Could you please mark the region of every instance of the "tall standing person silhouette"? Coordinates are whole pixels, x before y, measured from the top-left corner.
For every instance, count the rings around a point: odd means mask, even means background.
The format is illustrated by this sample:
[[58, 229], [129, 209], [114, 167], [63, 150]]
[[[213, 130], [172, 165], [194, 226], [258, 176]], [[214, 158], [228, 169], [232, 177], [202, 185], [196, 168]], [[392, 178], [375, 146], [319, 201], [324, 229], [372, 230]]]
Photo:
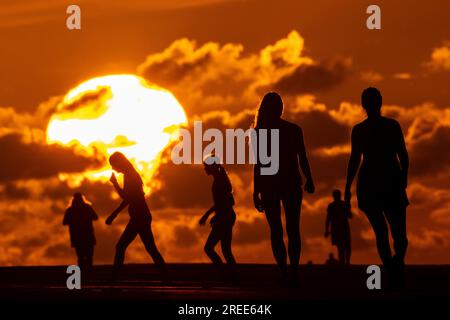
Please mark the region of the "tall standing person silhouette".
[[153, 259], [154, 263], [162, 267], [165, 267], [165, 262], [156, 246], [151, 228], [152, 217], [145, 200], [145, 195], [143, 189], [143, 183], [139, 174], [128, 159], [121, 152], [116, 152], [108, 159], [114, 171], [124, 174], [124, 186], [121, 188], [114, 174], [111, 175], [111, 182], [120, 196], [123, 200], [116, 210], [106, 219], [106, 224], [110, 225], [121, 211], [128, 206], [128, 210], [130, 219], [116, 246], [116, 251], [114, 265], [116, 270], [123, 266], [126, 250], [130, 243], [139, 235], [147, 251]]
[[[300, 224], [300, 215], [302, 200], [302, 183], [301, 170], [306, 177], [305, 190], [309, 193], [313, 193], [315, 189], [305, 147], [302, 129], [297, 125], [281, 118], [283, 110], [283, 102], [279, 94], [270, 91], [263, 98], [256, 116], [255, 129], [258, 135], [259, 129], [279, 129], [279, 171], [273, 175], [261, 175], [261, 169], [262, 165], [258, 158], [254, 167], [254, 192], [253, 197], [255, 206], [259, 212], [264, 212], [270, 228], [271, 243], [273, 254], [282, 274], [282, 283], [286, 284], [289, 279], [286, 250], [283, 238], [283, 232], [281, 216], [281, 201], [284, 207], [286, 222], [286, 228], [288, 239], [288, 251], [292, 281], [296, 282], [301, 249]], [[270, 146], [265, 150], [271, 150]]]
[[[348, 165], [347, 180], [345, 192], [345, 201], [350, 207], [352, 183], [359, 168], [357, 187], [357, 194], [358, 206], [366, 215], [375, 233], [378, 252], [380, 257], [390, 276], [390, 282], [401, 285], [403, 281], [403, 268], [408, 242], [406, 228], [406, 209], [409, 203], [406, 192], [409, 162], [408, 155], [401, 127], [396, 120], [381, 116], [382, 96], [378, 89], [370, 87], [364, 90], [361, 98], [362, 106], [367, 114], [367, 119], [353, 127], [351, 137], [351, 154]], [[395, 255], [392, 255], [389, 240], [388, 223], [392, 234]]]

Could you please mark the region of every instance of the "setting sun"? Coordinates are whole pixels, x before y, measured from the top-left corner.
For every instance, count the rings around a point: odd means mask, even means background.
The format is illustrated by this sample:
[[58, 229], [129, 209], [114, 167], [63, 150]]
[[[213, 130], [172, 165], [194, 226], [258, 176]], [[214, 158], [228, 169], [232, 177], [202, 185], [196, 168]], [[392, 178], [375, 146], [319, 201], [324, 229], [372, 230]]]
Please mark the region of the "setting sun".
[[[110, 75], [91, 79], [70, 90], [65, 96], [50, 119], [47, 131], [47, 142], [78, 146], [87, 152], [100, 152], [106, 157], [116, 151], [121, 151], [141, 170], [146, 178], [150, 178], [158, 164], [160, 152], [166, 147], [173, 137], [174, 132], [187, 121], [186, 115], [183, 108], [174, 96], [168, 91], [148, 83], [143, 79], [134, 75]], [[103, 170], [87, 173], [88, 178], [103, 178], [110, 174], [106, 166]]]

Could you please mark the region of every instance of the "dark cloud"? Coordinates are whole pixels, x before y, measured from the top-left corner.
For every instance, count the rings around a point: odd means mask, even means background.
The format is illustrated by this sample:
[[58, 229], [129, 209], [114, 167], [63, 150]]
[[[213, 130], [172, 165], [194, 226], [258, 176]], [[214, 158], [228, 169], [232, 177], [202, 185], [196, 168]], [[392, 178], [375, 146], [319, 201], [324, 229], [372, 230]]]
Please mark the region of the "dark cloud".
[[174, 241], [174, 245], [178, 247], [185, 248], [190, 247], [196, 245], [199, 241], [199, 239], [195, 231], [193, 230], [189, 227], [182, 225], [178, 225], [174, 227], [173, 231]]
[[187, 208], [200, 207], [204, 208], [212, 204], [212, 198], [210, 190], [211, 180], [205, 173], [203, 169], [203, 165], [175, 165], [171, 161], [160, 166], [155, 178], [162, 182], [162, 187], [151, 194], [150, 199], [151, 208], [155, 209], [168, 207]]
[[20, 186], [17, 184], [13, 182], [7, 182], [7, 183], [3, 185], [3, 189], [1, 193], [0, 194], [0, 199], [26, 199], [30, 197], [31, 195], [30, 189]]
[[309, 154], [309, 159], [314, 179], [317, 186], [317, 193], [325, 192], [326, 193], [335, 188], [338, 187], [339, 182], [345, 179], [346, 175], [348, 159], [349, 159], [349, 154], [341, 153], [334, 155], [326, 155], [318, 154], [313, 152]]
[[55, 259], [60, 258], [65, 258], [69, 256], [73, 255], [73, 250], [71, 249], [69, 244], [65, 244], [59, 243], [58, 244], [50, 245], [46, 248], [44, 255], [47, 258]]
[[[233, 242], [239, 245], [243, 245], [259, 243], [268, 239], [269, 234], [269, 230], [268, 225], [264, 218], [260, 217], [262, 218], [257, 218], [250, 222], [242, 221], [238, 221], [236, 225], [236, 230]], [[239, 212], [237, 212], [237, 213], [239, 217]]]
[[22, 179], [39, 179], [51, 177], [63, 172], [81, 172], [89, 168], [93, 168], [99, 165], [99, 160], [77, 155], [73, 149], [69, 148], [65, 148], [59, 145], [45, 145], [37, 143], [27, 143], [23, 142], [21, 136], [16, 134], [11, 134], [0, 137], [0, 148], [2, 151], [2, 170], [0, 170], [0, 181], [8, 181]]
[[418, 176], [425, 175], [432, 175], [440, 173], [447, 172], [450, 165], [450, 150], [448, 146], [450, 146], [450, 127], [444, 127], [442, 126], [437, 128], [433, 134], [428, 138], [424, 138], [413, 144], [410, 150], [411, 173]]
[[42, 197], [53, 199], [54, 201], [61, 200], [68, 205], [72, 197], [75, 192], [81, 192], [88, 201], [92, 203], [93, 207], [99, 215], [105, 215], [112, 211], [119, 200], [114, 200], [111, 196], [112, 192], [115, 192], [111, 184], [98, 181], [92, 181], [85, 179], [78, 185], [80, 186], [72, 187], [66, 182], [59, 182], [56, 184], [44, 185], [43, 188]]
[[[106, 107], [103, 101], [104, 99], [111, 96], [111, 92], [110, 87], [100, 87], [95, 88], [97, 89], [89, 92], [86, 92], [82, 95], [71, 102], [63, 105], [63, 109], [57, 111], [60, 112], [69, 112], [67, 113], [75, 112], [84, 107], [89, 107], [89, 113], [97, 115], [102, 113], [103, 110], [104, 112]], [[73, 115], [70, 116], [73, 118]]]
[[313, 149], [317, 148], [328, 147], [348, 143], [350, 138], [350, 128], [340, 123], [333, 118], [326, 112], [314, 110], [306, 113], [289, 114], [288, 118], [302, 127], [304, 134], [305, 142], [309, 148]]
[[211, 53], [207, 52], [201, 56], [197, 56], [189, 60], [176, 61], [176, 57], [181, 57], [185, 54], [178, 48], [175, 48], [171, 55], [166, 57], [166, 59], [157, 60], [147, 64], [146, 68], [142, 70], [142, 76], [162, 86], [170, 87], [176, 85], [177, 83], [193, 73], [200, 71], [207, 66], [207, 64], [211, 62]]
[[351, 64], [349, 60], [340, 59], [335, 61], [309, 65], [303, 64], [297, 67], [292, 73], [281, 78], [278, 82], [273, 85], [274, 89], [283, 93], [290, 94], [314, 93], [315, 92], [331, 88], [336, 86], [343, 82], [350, 69]]

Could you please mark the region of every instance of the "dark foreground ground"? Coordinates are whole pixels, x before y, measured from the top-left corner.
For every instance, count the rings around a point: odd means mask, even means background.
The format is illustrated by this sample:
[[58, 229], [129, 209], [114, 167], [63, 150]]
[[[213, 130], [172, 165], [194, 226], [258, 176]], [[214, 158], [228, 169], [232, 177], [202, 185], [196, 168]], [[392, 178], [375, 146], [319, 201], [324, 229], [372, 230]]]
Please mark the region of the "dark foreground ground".
[[171, 264], [165, 277], [152, 265], [127, 265], [117, 279], [113, 279], [111, 266], [95, 266], [91, 274], [82, 274], [82, 290], [69, 290], [66, 286], [66, 266], [46, 267], [0, 267], [0, 299], [4, 301], [20, 299], [35, 300], [49, 299], [64, 300], [134, 300], [167, 301], [222, 301], [231, 300], [235, 302], [244, 301], [306, 301], [351, 300], [367, 301], [384, 300], [448, 300], [450, 287], [450, 266], [407, 266], [407, 288], [402, 291], [386, 290], [384, 278], [381, 290], [368, 290], [366, 284], [367, 277], [366, 266], [353, 266], [346, 268], [321, 266], [323, 265], [305, 266], [300, 267], [300, 286], [292, 288], [283, 288], [278, 285], [278, 272], [274, 265], [240, 265], [236, 281], [232, 281], [217, 271], [213, 266], [204, 264]]

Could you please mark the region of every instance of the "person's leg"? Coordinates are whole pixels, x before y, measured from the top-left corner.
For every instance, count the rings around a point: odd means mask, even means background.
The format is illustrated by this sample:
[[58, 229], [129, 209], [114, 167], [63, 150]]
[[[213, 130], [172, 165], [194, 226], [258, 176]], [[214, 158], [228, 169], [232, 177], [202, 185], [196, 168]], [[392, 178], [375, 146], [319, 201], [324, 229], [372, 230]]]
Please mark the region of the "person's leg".
[[94, 245], [91, 245], [87, 247], [86, 258], [86, 262], [88, 267], [91, 268], [93, 265], [94, 247]]
[[153, 260], [156, 265], [161, 265], [159, 266], [165, 265], [165, 261], [164, 259], [157, 248], [151, 228], [151, 224], [147, 224], [143, 226], [142, 226], [140, 232], [139, 230], [139, 235], [144, 245], [147, 252], [149, 253]]
[[284, 273], [286, 271], [287, 261], [287, 257], [286, 250], [283, 238], [283, 231], [281, 217], [281, 211], [280, 200], [277, 196], [273, 195], [268, 195], [264, 194], [263, 198], [265, 209], [265, 214], [270, 228], [270, 232], [272, 251], [275, 259], [278, 265]]
[[283, 206], [285, 211], [286, 223], [286, 227], [288, 238], [288, 252], [290, 260], [290, 264], [293, 269], [297, 269], [298, 268], [301, 251], [300, 221], [300, 215], [302, 199], [302, 192], [290, 192], [285, 196], [283, 198]]
[[215, 251], [214, 249], [217, 244], [221, 239], [221, 231], [217, 226], [212, 228], [210, 233], [205, 244], [204, 249], [205, 252], [212, 262], [216, 265], [222, 265], [223, 263], [222, 259], [220, 257]]
[[392, 261], [392, 255], [390, 247], [389, 238], [388, 227], [384, 216], [381, 209], [376, 209], [372, 210], [365, 211], [365, 213], [374, 231], [376, 239], [377, 249], [380, 257], [382, 261], [385, 266], [389, 266]]
[[351, 253], [351, 239], [350, 235], [349, 235], [347, 240], [345, 244], [345, 263], [346, 265], [350, 265]]
[[339, 263], [343, 265], [345, 264], [345, 247], [343, 243], [341, 243], [337, 245], [338, 253]]
[[76, 246], [75, 249], [77, 257], [77, 262], [79, 267], [81, 268], [83, 264], [83, 254], [82, 250], [80, 246]]
[[406, 206], [394, 208], [389, 208], [385, 209], [385, 215], [390, 227], [393, 240], [393, 245], [395, 253], [394, 260], [397, 263], [401, 266], [404, 265], [404, 259], [406, 254], [408, 243], [406, 227]]
[[236, 263], [235, 259], [232, 253], [232, 246], [231, 248], [232, 242], [232, 230], [233, 226], [231, 224], [230, 226], [226, 226], [226, 231], [225, 229], [221, 238], [221, 245], [222, 253], [228, 265], [235, 265]]
[[88, 257], [89, 246], [85, 245], [84, 244], [81, 248], [82, 262], [83, 268], [89, 268], [89, 264]]
[[126, 227], [118, 242], [116, 246], [116, 251], [114, 261], [114, 265], [115, 267], [119, 267], [123, 266], [125, 256], [125, 252], [130, 243], [135, 239], [138, 233], [138, 231], [134, 225], [130, 222], [129, 222]]

